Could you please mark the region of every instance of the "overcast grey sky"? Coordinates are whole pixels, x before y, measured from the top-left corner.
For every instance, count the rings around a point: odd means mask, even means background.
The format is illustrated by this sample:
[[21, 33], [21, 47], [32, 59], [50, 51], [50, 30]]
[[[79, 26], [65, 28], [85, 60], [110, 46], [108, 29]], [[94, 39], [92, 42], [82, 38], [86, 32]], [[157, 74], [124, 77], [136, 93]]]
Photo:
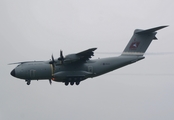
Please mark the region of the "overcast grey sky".
[[[174, 118], [174, 54], [160, 55], [147, 55], [146, 59], [99, 77], [87, 80], [83, 82], [78, 86], [65, 86], [64, 84], [55, 82], [50, 86], [48, 81], [32, 81], [30, 86], [27, 86], [25, 82], [10, 76], [10, 72], [16, 65], [6, 65], [9, 63], [22, 61], [39, 60], [49, 60], [53, 52], [55, 58], [59, 57], [59, 52], [61, 48], [65, 54], [73, 53], [93, 47], [97, 47], [96, 53], [94, 58], [103, 57], [107, 57], [110, 55], [104, 54], [97, 54], [97, 52], [122, 52], [136, 28], [145, 29], [165, 25], [170, 25], [169, 27], [159, 31], [157, 35], [159, 41], [153, 41], [148, 50], [149, 53], [174, 52], [174, 26], [174, 4], [173, 0], [100, 0], [30, 0], [0, 0], [0, 53], [1, 57], [0, 62], [0, 119], [5, 120], [94, 120], [173, 120]], [[117, 56], [112, 53], [110, 56]]]

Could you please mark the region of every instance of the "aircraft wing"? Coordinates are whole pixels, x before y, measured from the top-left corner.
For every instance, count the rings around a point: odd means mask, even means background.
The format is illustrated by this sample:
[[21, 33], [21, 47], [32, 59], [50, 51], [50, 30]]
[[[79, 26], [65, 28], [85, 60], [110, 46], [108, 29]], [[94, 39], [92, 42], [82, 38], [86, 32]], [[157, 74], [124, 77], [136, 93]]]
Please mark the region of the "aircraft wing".
[[90, 48], [92, 49], [88, 49], [78, 53], [74, 54], [67, 55], [64, 60], [64, 63], [69, 63], [82, 62], [86, 62], [84, 61], [89, 60], [93, 55], [94, 57], [94, 52], [92, 51], [94, 51], [98, 48]]
[[93, 55], [94, 57], [94, 52], [92, 51], [94, 51], [98, 48], [92, 48], [78, 53], [75, 55], [79, 56], [80, 60], [84, 61], [89, 60]]

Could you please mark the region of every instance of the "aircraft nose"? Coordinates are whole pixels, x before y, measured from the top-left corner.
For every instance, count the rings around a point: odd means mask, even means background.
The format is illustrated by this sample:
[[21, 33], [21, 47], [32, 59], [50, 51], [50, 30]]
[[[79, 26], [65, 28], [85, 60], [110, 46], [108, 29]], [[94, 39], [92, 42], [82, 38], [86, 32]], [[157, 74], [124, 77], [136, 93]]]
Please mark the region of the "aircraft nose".
[[15, 70], [14, 68], [11, 72], [11, 75], [15, 77], [16, 76], [15, 71]]

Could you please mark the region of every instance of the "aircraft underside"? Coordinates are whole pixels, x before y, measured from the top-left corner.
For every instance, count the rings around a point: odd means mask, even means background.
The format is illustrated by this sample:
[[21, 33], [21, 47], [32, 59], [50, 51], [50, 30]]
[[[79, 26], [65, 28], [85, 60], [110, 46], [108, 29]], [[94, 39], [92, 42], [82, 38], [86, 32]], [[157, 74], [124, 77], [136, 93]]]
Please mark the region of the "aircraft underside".
[[79, 85], [81, 81], [85, 80], [86, 78], [82, 76], [70, 76], [66, 78], [61, 80], [61, 79], [52, 78], [53, 81], [57, 82], [61, 82], [65, 83], [66, 86], [70, 84], [71, 85], [75, 85], [73, 84]]

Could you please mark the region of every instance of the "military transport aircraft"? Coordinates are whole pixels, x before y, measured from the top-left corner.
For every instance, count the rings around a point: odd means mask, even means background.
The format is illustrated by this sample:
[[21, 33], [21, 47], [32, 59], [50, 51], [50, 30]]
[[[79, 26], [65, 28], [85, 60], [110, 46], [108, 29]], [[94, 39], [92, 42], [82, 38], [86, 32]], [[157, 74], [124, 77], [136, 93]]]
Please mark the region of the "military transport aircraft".
[[58, 59], [54, 59], [53, 55], [52, 54], [52, 59], [47, 61], [28, 61], [24, 62], [12, 63], [13, 64], [19, 64], [16, 68], [11, 71], [11, 75], [17, 78], [24, 79], [27, 83], [27, 85], [30, 85], [31, 80], [41, 80], [48, 79], [51, 85], [52, 81], [61, 82], [65, 83], [66, 86], [70, 84], [73, 85], [75, 84], [79, 86], [80, 82], [88, 78], [92, 78], [106, 73], [127, 65], [136, 62], [145, 58], [144, 56], [143, 56], [145, 52], [150, 44], [152, 40], [157, 40], [156, 36], [154, 36], [158, 33], [156, 31], [166, 27], [168, 26], [160, 26], [158, 27], [157, 27], [145, 30], [137, 29], [135, 30], [133, 35], [126, 47], [120, 56], [116, 57], [102, 58], [103, 59], [88, 60], [94, 55], [94, 51], [98, 48], [92, 48], [78, 53], [72, 54], [70, 54], [64, 57], [62, 51], [60, 51], [60, 56]]

